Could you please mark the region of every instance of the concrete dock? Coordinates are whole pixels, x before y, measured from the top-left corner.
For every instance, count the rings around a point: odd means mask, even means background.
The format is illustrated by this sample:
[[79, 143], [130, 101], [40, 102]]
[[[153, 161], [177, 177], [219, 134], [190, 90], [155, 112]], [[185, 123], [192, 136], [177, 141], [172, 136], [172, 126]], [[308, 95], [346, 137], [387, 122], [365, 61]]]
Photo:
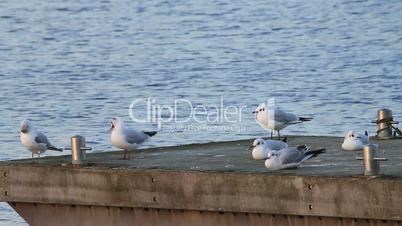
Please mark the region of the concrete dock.
[[136, 153], [131, 160], [121, 160], [122, 152], [101, 152], [88, 155], [88, 165], [77, 168], [64, 163], [71, 163], [71, 156], [50, 157], [42, 158], [39, 164], [32, 164], [30, 159], [0, 162], [0, 201], [7, 202], [31, 225], [240, 225], [402, 225], [402, 139], [372, 141], [379, 145], [379, 151], [389, 160], [381, 163], [382, 175], [375, 178], [363, 176], [363, 162], [355, 159], [361, 152], [349, 152], [341, 150], [343, 138], [333, 137], [305, 137], [288, 137], [289, 145], [306, 144], [314, 148], [326, 148], [328, 152], [306, 162], [298, 169], [271, 171], [265, 168], [264, 161], [254, 161], [247, 148], [253, 141], [247, 140], [146, 149]]

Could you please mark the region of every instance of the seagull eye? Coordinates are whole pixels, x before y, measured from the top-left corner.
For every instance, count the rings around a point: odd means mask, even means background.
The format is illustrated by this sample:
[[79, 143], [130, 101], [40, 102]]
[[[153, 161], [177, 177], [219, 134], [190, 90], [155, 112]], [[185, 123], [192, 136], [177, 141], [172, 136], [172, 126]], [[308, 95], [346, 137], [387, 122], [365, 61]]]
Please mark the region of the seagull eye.
[[260, 142], [257, 142], [257, 145], [260, 145]]

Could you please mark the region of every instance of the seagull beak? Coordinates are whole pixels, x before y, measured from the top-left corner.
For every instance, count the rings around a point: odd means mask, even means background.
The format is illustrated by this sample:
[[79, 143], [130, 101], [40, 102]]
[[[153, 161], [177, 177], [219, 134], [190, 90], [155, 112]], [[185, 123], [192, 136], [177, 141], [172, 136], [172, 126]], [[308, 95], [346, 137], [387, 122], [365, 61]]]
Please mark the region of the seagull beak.
[[112, 122], [110, 125], [109, 131], [112, 131], [114, 128], [114, 124]]
[[22, 126], [20, 131], [23, 133], [27, 133], [28, 131], [28, 126], [26, 125], [24, 125]]
[[356, 138], [361, 139], [361, 137], [360, 136], [356, 136]]
[[256, 146], [251, 145], [247, 150], [250, 151]]
[[252, 114], [256, 114], [258, 112], [256, 111], [252, 111]]

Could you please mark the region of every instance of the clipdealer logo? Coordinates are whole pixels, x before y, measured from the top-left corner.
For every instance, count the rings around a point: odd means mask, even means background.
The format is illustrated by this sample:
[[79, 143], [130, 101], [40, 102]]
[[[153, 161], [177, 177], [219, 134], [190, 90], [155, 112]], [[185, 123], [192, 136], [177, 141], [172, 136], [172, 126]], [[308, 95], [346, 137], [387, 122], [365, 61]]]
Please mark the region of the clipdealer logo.
[[[192, 100], [184, 99], [175, 99], [169, 104], [159, 104], [155, 98], [140, 98], [133, 100], [129, 106], [129, 116], [134, 122], [141, 123], [152, 123], [157, 124], [158, 129], [164, 129], [182, 131], [212, 130], [216, 131], [241, 130], [241, 126], [243, 110], [248, 106], [244, 105], [226, 105], [222, 96], [216, 104], [193, 104]], [[145, 115], [144, 112], [144, 105], [145, 107]]]

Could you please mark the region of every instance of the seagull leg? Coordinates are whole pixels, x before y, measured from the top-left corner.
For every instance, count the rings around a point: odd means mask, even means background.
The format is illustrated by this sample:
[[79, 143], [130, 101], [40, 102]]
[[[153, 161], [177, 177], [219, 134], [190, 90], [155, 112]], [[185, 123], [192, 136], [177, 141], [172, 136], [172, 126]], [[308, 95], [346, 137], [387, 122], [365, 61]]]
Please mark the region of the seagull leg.
[[124, 154], [122, 159], [125, 160], [127, 160], [127, 150], [124, 149]]
[[123, 160], [129, 160], [131, 157], [131, 151], [129, 150], [124, 150], [124, 155]]
[[35, 163], [34, 158], [34, 153], [32, 151], [32, 160], [31, 158], [32, 163]]
[[274, 138], [273, 137], [273, 130], [271, 130], [270, 139]]
[[280, 132], [281, 131], [277, 130], [278, 136], [278, 140], [280, 140]]

